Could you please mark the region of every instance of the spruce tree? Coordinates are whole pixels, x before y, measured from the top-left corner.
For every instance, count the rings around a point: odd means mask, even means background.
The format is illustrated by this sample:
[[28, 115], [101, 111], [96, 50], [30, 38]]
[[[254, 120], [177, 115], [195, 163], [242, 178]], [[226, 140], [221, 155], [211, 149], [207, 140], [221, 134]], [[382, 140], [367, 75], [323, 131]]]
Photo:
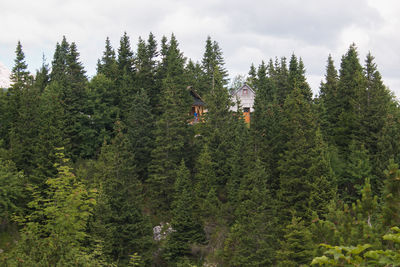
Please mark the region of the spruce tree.
[[365, 90], [365, 80], [362, 68], [359, 62], [356, 46], [354, 44], [350, 46], [347, 52], [342, 58], [337, 93], [336, 97], [340, 100], [336, 107], [340, 112], [333, 112], [338, 115], [338, 120], [334, 129], [334, 136], [333, 138], [335, 143], [338, 147], [343, 159], [347, 160], [349, 156], [349, 146], [352, 140], [361, 141], [360, 131], [361, 127], [362, 97]]
[[325, 78], [325, 82], [321, 82], [320, 88], [319, 97], [323, 106], [323, 112], [320, 116], [321, 124], [321, 129], [324, 135], [324, 139], [328, 141], [329, 144], [334, 144], [333, 135], [334, 137], [334, 129], [336, 126], [340, 112], [338, 105], [340, 100], [337, 96], [338, 84], [339, 79], [338, 74], [335, 68], [333, 60], [331, 55], [329, 55], [327, 63]]
[[171, 226], [173, 230], [168, 237], [165, 249], [164, 256], [169, 262], [175, 262], [182, 257], [190, 254], [190, 245], [194, 243], [201, 243], [205, 241], [205, 235], [201, 225], [198, 219], [195, 215], [195, 199], [193, 193], [193, 189], [189, 171], [185, 165], [184, 160], [182, 160], [179, 166], [179, 170], [177, 172], [177, 176], [174, 187], [174, 199], [172, 203], [172, 217]]
[[271, 197], [268, 187], [269, 179], [261, 161], [257, 160], [254, 164], [253, 168], [241, 181], [238, 193], [238, 200], [239, 204], [235, 212], [236, 219], [225, 241], [223, 255], [227, 265], [232, 266], [240, 266], [244, 265], [255, 266], [261, 266], [272, 265], [274, 261], [274, 251], [276, 246], [273, 240], [277, 238], [275, 230], [276, 228], [274, 200]]
[[372, 168], [369, 160], [368, 153], [363, 144], [358, 146], [354, 140], [350, 145], [349, 152], [350, 150], [350, 155], [338, 184], [342, 199], [350, 203], [356, 201], [360, 196], [360, 191], [364, 184], [364, 180], [367, 178], [371, 180], [372, 176]]
[[285, 57], [282, 57], [279, 62], [277, 58], [274, 66], [274, 75], [270, 74], [273, 79], [275, 83], [277, 88], [276, 99], [278, 104], [283, 105], [285, 101], [286, 98], [294, 88], [290, 87], [289, 79], [289, 75], [287, 66], [286, 59]]
[[397, 164], [395, 164], [393, 160], [390, 160], [389, 166], [385, 173], [386, 177], [383, 194], [384, 205], [383, 206], [383, 224], [386, 230], [396, 225], [399, 225], [400, 221], [399, 202], [400, 204], [400, 172]]
[[142, 185], [136, 174], [133, 155], [129, 150], [130, 145], [123, 125], [119, 120], [116, 124], [116, 135], [110, 144], [104, 144], [96, 166], [95, 182], [100, 189], [99, 204], [95, 210], [95, 214], [93, 222], [91, 226], [92, 231], [98, 238], [104, 242], [104, 251], [111, 260], [121, 264], [126, 264], [131, 254], [138, 253], [148, 264], [151, 256], [152, 240], [152, 231], [150, 223], [148, 219], [142, 212], [143, 207], [142, 190]]
[[257, 71], [253, 63], [252, 63], [249, 70], [247, 80], [246, 78], [246, 83], [253, 88], [257, 88], [256, 84], [255, 84], [257, 80]]
[[102, 57], [99, 61], [98, 59], [97, 68], [97, 74], [102, 74], [104, 75], [113, 81], [117, 80], [118, 74], [118, 67], [115, 52], [111, 45], [111, 43], [109, 37], [107, 37], [105, 43], [105, 49]]
[[84, 245], [85, 240], [89, 237], [86, 232], [86, 227], [95, 205], [95, 199], [96, 191], [87, 189], [82, 183], [71, 171], [68, 162], [61, 151], [58, 152], [59, 162], [57, 165], [57, 176], [45, 180], [48, 187], [43, 194], [35, 188], [32, 188], [33, 199], [28, 205], [31, 210], [30, 215], [20, 219], [23, 226], [20, 239], [14, 250], [10, 252], [7, 258], [8, 264], [12, 266], [17, 266], [21, 264], [28, 266], [66, 266], [71, 265], [98, 266], [102, 261], [95, 257]]
[[40, 69], [36, 71], [36, 73], [34, 81], [34, 87], [38, 89], [41, 93], [45, 90], [46, 86], [48, 85], [50, 80], [49, 71], [49, 67], [47, 63], [46, 62], [44, 55], [43, 54], [42, 65]]
[[224, 67], [224, 60], [222, 52], [217, 42], [212, 40], [210, 36], [208, 36], [206, 42], [205, 50], [202, 61], [202, 65], [204, 74], [204, 87], [198, 90], [201, 95], [207, 94], [215, 88], [215, 87], [220, 86], [227, 86], [227, 77], [228, 75], [226, 70]]
[[315, 146], [315, 133], [316, 129], [314, 117], [311, 111], [311, 106], [300, 90], [296, 88], [288, 97], [285, 102], [284, 109], [284, 119], [282, 126], [286, 141], [284, 145], [284, 151], [278, 163], [280, 187], [278, 196], [283, 206], [281, 208], [281, 218], [284, 222], [288, 222], [291, 216], [290, 211], [295, 211], [297, 215], [302, 218], [307, 218], [310, 216], [308, 203], [312, 189], [313, 179], [309, 174], [309, 169], [311, 168], [313, 159], [310, 155], [312, 150]]
[[87, 108], [88, 101], [87, 88], [87, 78], [82, 64], [79, 59], [79, 53], [76, 45], [73, 41], [70, 45], [64, 36], [61, 44], [57, 44], [52, 63], [52, 71], [50, 75], [51, 83], [57, 88], [61, 88], [60, 94], [64, 112], [64, 135], [67, 140], [66, 149], [67, 155], [74, 161], [81, 157], [86, 158], [94, 155], [94, 150], [90, 143], [93, 136], [93, 132], [90, 128], [90, 120]]
[[88, 95], [87, 112], [91, 122], [90, 129], [92, 132], [92, 138], [90, 142], [95, 154], [99, 154], [100, 148], [104, 141], [109, 142], [114, 135], [114, 124], [117, 120], [120, 112], [118, 106], [114, 104], [116, 99], [115, 90], [115, 82], [103, 74], [100, 73], [92, 78], [88, 85]]
[[40, 92], [32, 86], [32, 80], [27, 68], [28, 67], [25, 61], [25, 56], [20, 42], [19, 41], [15, 52], [16, 54], [15, 64], [12, 70], [11, 77], [13, 84], [9, 91], [9, 110], [12, 121], [10, 121], [9, 135], [9, 139], [11, 159], [14, 161], [19, 170], [23, 170], [28, 176], [31, 175], [35, 165], [34, 163], [36, 146], [38, 145], [37, 130], [39, 112], [38, 107]]
[[157, 50], [157, 43], [153, 34], [150, 32], [147, 42], [146, 42], [140, 38], [138, 43], [136, 57], [137, 77], [136, 82], [136, 86], [138, 90], [146, 90], [146, 93], [150, 99], [150, 107], [153, 109], [158, 106], [160, 97], [160, 88], [156, 85], [157, 59], [159, 54]]
[[285, 232], [283, 241], [281, 241], [281, 247], [276, 256], [277, 266], [296, 266], [309, 264], [314, 256], [313, 252], [314, 248], [313, 243], [311, 239], [311, 234], [309, 230], [301, 219], [297, 217], [293, 217], [290, 224], [285, 227], [284, 232]]
[[184, 74], [184, 67], [185, 59], [179, 49], [177, 41], [174, 35], [172, 35], [169, 43], [166, 57], [164, 61], [166, 77], [162, 81], [162, 91], [160, 109], [161, 114], [156, 119], [154, 134], [155, 141], [154, 148], [151, 153], [151, 162], [149, 168], [149, 176], [148, 181], [150, 194], [154, 200], [153, 203], [158, 212], [164, 212], [167, 210], [161, 210], [171, 206], [173, 187], [176, 175], [176, 170], [182, 158], [185, 158], [186, 153], [190, 153], [189, 145], [190, 129], [188, 125], [188, 112], [190, 109], [191, 101]]
[[[364, 98], [363, 109], [362, 132], [365, 146], [370, 155], [373, 169], [372, 171], [374, 175], [371, 180], [375, 192], [380, 192], [385, 178], [384, 171], [391, 155], [387, 158], [382, 158], [380, 154], [379, 143], [379, 139], [384, 136], [383, 130], [390, 111], [391, 99], [392, 98], [389, 92], [383, 83], [381, 76], [374, 61], [374, 57], [369, 53], [366, 58], [364, 70], [364, 75], [366, 79], [366, 90]], [[388, 151], [382, 152], [387, 154]]]
[[148, 168], [151, 161], [151, 152], [154, 147], [154, 138], [153, 131], [154, 117], [151, 111], [150, 99], [146, 93], [145, 89], [141, 89], [138, 93], [135, 94], [132, 100], [132, 105], [126, 118], [127, 138], [129, 138], [131, 147], [128, 148], [134, 156], [136, 167], [136, 171], [138, 176], [141, 181], [147, 180], [148, 176]]

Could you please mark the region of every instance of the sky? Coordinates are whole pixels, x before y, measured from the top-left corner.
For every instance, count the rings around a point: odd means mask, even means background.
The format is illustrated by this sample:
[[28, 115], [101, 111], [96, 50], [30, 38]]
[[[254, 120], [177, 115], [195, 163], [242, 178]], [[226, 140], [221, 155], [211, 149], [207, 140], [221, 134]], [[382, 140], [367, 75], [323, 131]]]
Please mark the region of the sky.
[[89, 76], [95, 75], [97, 61], [103, 54], [106, 36], [110, 38], [113, 47], [117, 50], [121, 36], [126, 32], [131, 39], [132, 49], [136, 50], [137, 41], [140, 35], [145, 40], [151, 31], [160, 42], [162, 35], [169, 36], [174, 33], [185, 56], [195, 61], [201, 61], [207, 36], [218, 42], [224, 54], [225, 62], [231, 78], [237, 75], [246, 75], [251, 64], [258, 66], [262, 60], [267, 61], [271, 58], [295, 55], [303, 59], [306, 69], [307, 78], [314, 92], [318, 93], [320, 81], [324, 78], [327, 58], [331, 54], [338, 70], [340, 66], [340, 60], [352, 43], [357, 45], [360, 61], [363, 65], [367, 54], [371, 52], [383, 77], [384, 83], [400, 98], [400, 92], [400, 33], [400, 1], [392, 0], [256, 0], [203, 0], [199, 1], [183, 0], [106, 0], [0, 0], [0, 62], [11, 70], [14, 62], [16, 43], [21, 41], [30, 71], [34, 71], [41, 66], [43, 55], [51, 62], [56, 44], [64, 34], [69, 42], [75, 42], [81, 55], [81, 60]]

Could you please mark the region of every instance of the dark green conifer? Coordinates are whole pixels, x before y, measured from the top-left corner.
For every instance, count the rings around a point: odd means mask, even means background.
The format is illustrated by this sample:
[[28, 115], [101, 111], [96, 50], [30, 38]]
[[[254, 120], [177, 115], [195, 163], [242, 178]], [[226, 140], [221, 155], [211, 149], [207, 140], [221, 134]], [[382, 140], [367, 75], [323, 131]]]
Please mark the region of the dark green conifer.
[[96, 166], [95, 180], [100, 189], [99, 204], [95, 211], [94, 221], [92, 225], [92, 231], [99, 239], [104, 241], [104, 252], [115, 262], [122, 264], [126, 264], [129, 260], [129, 256], [137, 252], [144, 260], [148, 262], [151, 256], [152, 240], [152, 231], [150, 223], [148, 219], [142, 212], [143, 207], [142, 190], [142, 185], [136, 174], [133, 155], [129, 150], [130, 145], [123, 125], [119, 120], [116, 124], [116, 135], [110, 144], [104, 144]]
[[191, 101], [184, 74], [184, 67], [185, 59], [179, 49], [177, 41], [174, 35], [172, 35], [168, 47], [168, 51], [164, 63], [166, 67], [165, 72], [166, 77], [162, 81], [162, 90], [160, 106], [161, 115], [155, 118], [156, 119], [154, 135], [155, 140], [154, 144], [154, 148], [151, 153], [151, 162], [149, 168], [149, 176], [148, 180], [149, 186], [149, 192], [155, 201], [152, 202], [159, 212], [171, 205], [173, 188], [176, 175], [176, 169], [180, 162], [190, 151], [188, 148], [189, 144], [190, 129], [188, 123], [188, 112], [190, 111]]
[[174, 187], [174, 199], [172, 203], [172, 217], [171, 226], [173, 230], [169, 235], [167, 241], [164, 256], [169, 262], [175, 262], [181, 257], [190, 255], [190, 245], [194, 243], [203, 243], [205, 240], [205, 235], [200, 222], [195, 214], [195, 198], [189, 171], [185, 165], [184, 160], [182, 160], [179, 166]]
[[99, 61], [98, 59], [97, 68], [97, 73], [105, 75], [105, 76], [113, 81], [117, 80], [118, 74], [118, 67], [115, 52], [111, 45], [109, 37], [107, 37], [105, 43], [105, 49], [102, 57]]
[[281, 242], [281, 247], [276, 256], [277, 266], [294, 266], [299, 266], [303, 264], [306, 265], [310, 263], [314, 255], [314, 246], [311, 238], [311, 234], [309, 230], [305, 225], [304, 221], [297, 217], [293, 216], [291, 222], [285, 227], [284, 232], [284, 238]]
[[400, 205], [399, 206], [400, 200], [400, 172], [397, 164], [395, 164], [393, 160], [390, 160], [390, 163], [385, 173], [386, 175], [385, 185], [383, 193], [384, 206], [383, 207], [383, 225], [386, 227], [385, 230], [389, 229], [389, 228], [400, 224], [400, 213], [399, 209]]

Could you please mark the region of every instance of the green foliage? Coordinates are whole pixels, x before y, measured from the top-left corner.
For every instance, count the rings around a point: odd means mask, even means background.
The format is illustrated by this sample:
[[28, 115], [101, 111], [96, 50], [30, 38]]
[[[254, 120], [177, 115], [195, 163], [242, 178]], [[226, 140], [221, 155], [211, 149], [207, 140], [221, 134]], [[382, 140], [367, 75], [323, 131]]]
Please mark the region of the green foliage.
[[252, 266], [270, 266], [274, 261], [274, 251], [277, 245], [273, 241], [276, 237], [276, 231], [274, 231], [276, 224], [274, 213], [274, 202], [267, 188], [268, 181], [268, 177], [265, 170], [262, 166], [261, 161], [257, 160], [252, 171], [242, 179], [238, 193], [238, 206], [235, 213], [237, 219], [230, 229], [230, 231], [224, 243], [223, 257], [225, 262], [228, 266], [241, 266], [245, 265]]
[[385, 185], [383, 193], [383, 199], [384, 203], [383, 208], [383, 225], [387, 227], [392, 227], [400, 224], [400, 213], [399, 209], [400, 199], [400, 172], [397, 164], [395, 164], [393, 160], [390, 160], [388, 168], [385, 173], [386, 175]]
[[281, 242], [281, 248], [277, 252], [276, 260], [277, 262], [277, 266], [298, 266], [304, 264], [308, 264], [311, 260], [313, 256], [313, 245], [310, 232], [301, 219], [297, 217], [293, 217], [291, 223], [286, 226], [284, 230], [284, 237]]
[[[393, 249], [381, 250], [372, 250], [373, 247], [369, 244], [360, 245], [347, 247], [343, 246], [332, 246], [324, 244], [320, 244], [327, 249], [324, 256], [319, 257], [315, 257], [311, 263], [311, 265], [327, 266], [400, 266], [400, 250]], [[400, 243], [400, 229], [397, 227], [393, 227], [392, 232], [383, 236], [383, 240], [391, 241], [398, 244]]]
[[24, 183], [26, 182], [26, 179], [22, 173], [18, 172], [13, 162], [5, 160], [0, 158], [0, 225], [7, 225], [11, 220], [12, 216], [16, 214], [21, 215], [23, 208], [24, 201], [25, 195]]
[[[88, 81], [76, 44], [63, 38], [56, 46], [50, 71], [44, 60], [34, 79], [29, 73], [21, 43], [17, 43], [11, 88], [0, 91], [0, 246], [0, 260], [3, 265], [46, 266], [95, 266], [108, 265], [159, 266], [163, 265], [182, 266], [205, 265], [232, 266], [294, 266], [310, 264], [312, 256], [326, 254], [315, 260], [316, 264], [375, 266], [395, 266], [399, 260], [396, 228], [389, 232], [390, 227], [399, 225], [399, 203], [398, 164], [400, 160], [400, 108], [394, 96], [385, 85], [371, 54], [367, 55], [364, 67], [359, 62], [356, 46], [352, 44], [342, 58], [339, 74], [330, 55], [327, 62], [325, 81], [321, 83], [319, 98], [313, 100], [302, 59], [294, 55], [261, 62], [257, 68], [252, 64], [247, 78], [235, 78], [231, 84], [235, 88], [245, 81], [256, 91], [256, 97], [250, 125], [244, 123], [239, 102], [234, 112], [222, 51], [217, 42], [208, 37], [201, 63], [185, 58], [174, 35], [161, 38], [159, 49], [154, 35], [150, 33], [147, 40], [139, 38], [136, 47], [131, 47], [130, 38], [124, 32], [117, 52], [112, 48], [110, 38], [106, 39], [104, 52], [97, 65], [97, 74]], [[192, 101], [188, 87], [195, 89], [206, 103], [201, 122], [193, 126], [188, 123]], [[173, 230], [157, 243], [153, 242], [150, 220], [155, 224], [171, 225]], [[62, 160], [56, 147], [63, 147], [72, 164]], [[19, 234], [14, 221], [16, 217], [22, 222]], [[77, 167], [79, 176], [73, 175], [71, 166]], [[98, 193], [90, 191], [89, 187], [98, 187]], [[27, 183], [33, 194], [26, 194]], [[320, 243], [331, 244], [317, 248]], [[19, 243], [12, 242], [20, 236]]]
[[185, 157], [189, 151], [189, 141], [192, 134], [188, 124], [188, 113], [191, 103], [190, 95], [186, 88], [184, 73], [184, 66], [185, 60], [182, 54], [178, 48], [178, 44], [173, 34], [168, 46], [168, 50], [163, 64], [165, 64], [165, 77], [162, 81], [162, 96], [160, 108], [162, 114], [155, 118], [154, 143], [154, 148], [151, 152], [151, 162], [149, 168], [149, 176], [148, 180], [150, 196], [156, 201], [152, 203], [159, 213], [161, 207], [164, 209], [171, 206], [173, 190], [177, 169], [181, 159]]
[[364, 179], [371, 179], [371, 166], [369, 160], [368, 153], [363, 145], [357, 145], [355, 141], [352, 141], [350, 145], [349, 151], [350, 155], [347, 161], [347, 165], [344, 170], [338, 182], [338, 186], [343, 199], [348, 202], [352, 202], [359, 198]]
[[203, 243], [205, 240], [205, 235], [199, 220], [195, 215], [195, 200], [191, 183], [190, 175], [189, 171], [186, 167], [183, 159], [177, 172], [177, 178], [175, 182], [174, 189], [175, 189], [174, 200], [172, 203], [172, 219], [171, 223], [172, 231], [167, 238], [167, 242], [165, 246], [163, 256], [169, 262], [175, 262], [181, 257], [190, 255], [189, 245], [195, 243]]
[[68, 165], [68, 159], [64, 159], [64, 153], [60, 152], [57, 155], [61, 161], [57, 166], [57, 177], [47, 179], [46, 183], [48, 187], [44, 194], [31, 187], [33, 199], [27, 206], [33, 211], [26, 218], [20, 217], [19, 220], [23, 226], [21, 233], [21, 238], [15, 248], [3, 258], [3, 262], [12, 266], [22, 264], [25, 266], [67, 266], [71, 265], [82, 266], [97, 266], [99, 262], [90, 251], [83, 246], [83, 243], [88, 236], [85, 230], [90, 216], [96, 203], [95, 198], [96, 190], [87, 190], [71, 171], [71, 169]]
[[130, 145], [122, 124], [118, 121], [116, 124], [116, 135], [109, 144], [104, 143], [99, 159], [95, 165], [95, 183], [99, 188], [98, 204], [94, 212], [94, 216], [91, 226], [91, 231], [96, 238], [102, 240], [104, 244], [104, 252], [112, 261], [125, 264], [129, 261], [129, 257], [134, 253], [139, 253], [144, 262], [148, 262], [151, 255], [152, 240], [151, 239], [151, 227], [148, 218], [142, 212], [143, 203], [142, 198], [142, 186], [136, 175], [133, 156], [129, 151]]

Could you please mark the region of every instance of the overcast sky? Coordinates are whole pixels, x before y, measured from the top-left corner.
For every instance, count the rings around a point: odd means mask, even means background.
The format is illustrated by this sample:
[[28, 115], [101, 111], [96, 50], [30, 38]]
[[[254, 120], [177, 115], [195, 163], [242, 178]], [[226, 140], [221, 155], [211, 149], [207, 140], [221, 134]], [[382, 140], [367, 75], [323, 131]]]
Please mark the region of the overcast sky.
[[15, 47], [18, 40], [22, 43], [28, 65], [32, 71], [40, 67], [43, 53], [50, 63], [56, 46], [64, 34], [69, 42], [76, 42], [82, 61], [89, 76], [94, 75], [97, 59], [101, 57], [104, 48], [105, 38], [109, 36], [115, 49], [119, 47], [119, 40], [125, 30], [130, 37], [133, 49], [135, 50], [138, 37], [146, 38], [151, 30], [159, 41], [163, 35], [175, 34], [186, 57], [191, 58], [196, 61], [201, 60], [207, 36], [219, 42], [225, 57], [226, 65], [231, 77], [240, 74], [246, 75], [252, 62], [258, 67], [262, 60], [267, 61], [271, 58], [285, 56], [289, 58], [293, 53], [302, 58], [306, 67], [308, 80], [314, 92], [318, 92], [319, 84], [324, 75], [327, 57], [331, 53], [335, 61], [335, 65], [339, 69], [341, 56], [345, 53], [351, 43], [356, 43], [362, 64], [369, 50], [375, 58], [386, 85], [400, 97], [400, 78], [398, 74], [400, 69], [400, 1], [390, 0], [275, 0], [248, 0], [200, 0], [195, 1], [181, 0], [106, 0], [0, 0], [0, 61], [11, 70], [13, 64]]

